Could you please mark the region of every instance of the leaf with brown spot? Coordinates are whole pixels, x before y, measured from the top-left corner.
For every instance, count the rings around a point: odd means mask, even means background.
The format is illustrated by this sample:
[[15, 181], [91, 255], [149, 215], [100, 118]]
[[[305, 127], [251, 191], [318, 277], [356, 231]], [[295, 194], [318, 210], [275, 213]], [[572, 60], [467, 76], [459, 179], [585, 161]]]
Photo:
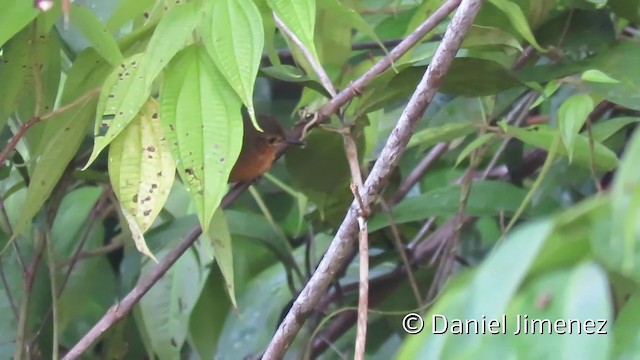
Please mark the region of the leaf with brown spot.
[[[151, 115], [158, 112], [158, 104], [156, 100], [150, 98], [139, 114], [119, 136], [112, 142], [109, 153], [109, 174], [114, 191], [123, 208], [129, 215], [127, 219], [132, 232], [139, 231], [140, 242], [144, 242], [143, 232], [149, 229], [164, 206], [173, 183], [175, 171], [175, 163], [169, 151], [166, 141], [160, 140], [165, 136], [159, 122], [151, 120]], [[157, 156], [149, 157], [144, 155], [149, 148], [153, 148]], [[145, 245], [135, 243], [140, 251], [148, 251]], [[126, 203], [124, 199], [134, 199]], [[162, 174], [171, 174], [163, 177]]]

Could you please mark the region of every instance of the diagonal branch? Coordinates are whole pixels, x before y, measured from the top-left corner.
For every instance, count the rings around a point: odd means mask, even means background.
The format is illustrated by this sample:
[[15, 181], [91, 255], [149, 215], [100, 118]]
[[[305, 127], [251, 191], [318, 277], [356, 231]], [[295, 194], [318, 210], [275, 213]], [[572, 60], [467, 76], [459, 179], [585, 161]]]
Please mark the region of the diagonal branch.
[[[140, 280], [136, 286], [126, 295], [120, 303], [108, 310], [93, 328], [75, 345], [63, 359], [69, 360], [76, 358], [89, 349], [89, 347], [99, 339], [102, 334], [126, 315], [140, 299], [197, 239], [201, 233], [201, 228], [197, 226], [172, 250], [160, 262], [148, 277]], [[448, 0], [399, 44], [392, 51], [358, 79], [339, 93], [326, 104], [320, 108], [316, 118], [317, 122], [308, 127], [315, 126], [345, 105], [376, 77], [388, 69], [394, 61], [396, 61], [415, 46], [421, 39], [460, 4], [461, 0]], [[245, 183], [236, 185], [225, 197], [220, 207], [225, 208], [234, 201], [243, 192], [248, 188], [249, 184]], [[308, 125], [305, 121], [295, 127], [291, 133], [294, 138], [299, 137]], [[286, 150], [286, 148], [277, 155], [281, 156]], [[356, 215], [351, 208], [350, 212], [352, 216]]]
[[[392, 171], [397, 165], [417, 124], [445, 76], [462, 42], [463, 38], [480, 8], [482, 0], [464, 0], [461, 4], [450, 24], [428, 68], [407, 105], [365, 183], [360, 196], [366, 206], [373, 204], [386, 184]], [[351, 253], [358, 228], [357, 222], [359, 205], [354, 200], [329, 248], [314, 274], [293, 304], [289, 312], [279, 327], [264, 354], [264, 359], [279, 359], [283, 357], [286, 350], [317, 303], [330, 284], [337, 269], [342, 268], [342, 262]]]

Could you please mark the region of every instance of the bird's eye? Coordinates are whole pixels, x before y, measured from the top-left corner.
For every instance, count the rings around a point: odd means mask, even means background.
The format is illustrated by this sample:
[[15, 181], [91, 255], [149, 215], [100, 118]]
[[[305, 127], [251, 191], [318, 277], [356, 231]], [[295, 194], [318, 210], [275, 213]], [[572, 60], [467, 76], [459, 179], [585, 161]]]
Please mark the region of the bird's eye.
[[276, 143], [277, 142], [277, 138], [275, 137], [270, 137], [267, 139], [269, 144], [272, 145]]

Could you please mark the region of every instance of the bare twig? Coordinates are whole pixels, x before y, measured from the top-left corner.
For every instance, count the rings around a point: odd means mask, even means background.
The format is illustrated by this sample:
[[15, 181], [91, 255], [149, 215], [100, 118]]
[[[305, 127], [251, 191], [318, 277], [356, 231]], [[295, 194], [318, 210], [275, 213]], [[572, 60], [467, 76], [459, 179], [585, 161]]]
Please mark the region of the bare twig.
[[24, 291], [20, 309], [20, 313], [17, 332], [14, 359], [23, 359], [23, 353], [27, 350], [26, 343], [26, 334], [29, 311], [33, 286], [38, 266], [40, 262], [44, 248], [45, 243], [38, 235], [35, 239], [39, 239], [37, 254], [24, 275], [23, 285]]
[[359, 206], [358, 210], [359, 212], [357, 220], [359, 229], [358, 233], [359, 245], [359, 290], [357, 320], [357, 329], [354, 355], [354, 359], [359, 360], [363, 360], [365, 354], [367, 327], [368, 311], [369, 289], [369, 278], [368, 280], [369, 268], [368, 235], [366, 218], [367, 210], [366, 206], [360, 196], [360, 188], [353, 183], [351, 189]]
[[102, 256], [117, 250], [123, 247], [124, 245], [123, 241], [119, 240], [111, 242], [107, 245], [97, 248], [80, 252], [70, 258], [59, 263], [57, 266], [59, 268], [65, 267], [70, 265], [74, 262], [93, 257]]
[[18, 309], [16, 304], [12, 295], [11, 289], [5, 274], [4, 268], [4, 264], [0, 256], [0, 279], [4, 288], [5, 292], [7, 298], [13, 314], [16, 320], [19, 321]]
[[392, 198], [390, 203], [394, 204], [397, 203], [406, 196], [406, 195], [422, 178], [426, 172], [449, 148], [449, 143], [443, 142], [435, 145], [431, 150], [420, 162], [401, 185]]
[[69, 103], [55, 110], [40, 117], [36, 116], [32, 117], [21, 126], [7, 144], [0, 154], [0, 168], [5, 166], [4, 162], [15, 148], [19, 142], [30, 128], [40, 122], [49, 120], [75, 107], [84, 103], [96, 95], [100, 92], [100, 88], [96, 88], [89, 91], [80, 97]]
[[[464, 0], [453, 18], [445, 35], [435, 54], [431, 63], [408, 103], [372, 170], [360, 194], [365, 206], [369, 206], [375, 201], [386, 184], [389, 176], [397, 164], [419, 120], [435, 94], [457, 52], [462, 41], [481, 5], [481, 0]], [[296, 300], [274, 336], [264, 354], [264, 359], [281, 359], [306, 318], [311, 312], [333, 279], [332, 274], [342, 266], [342, 261], [353, 249], [353, 240], [357, 232], [358, 204], [354, 201], [329, 248], [314, 274]], [[453, 2], [448, 2], [442, 7], [451, 6]]]
[[302, 52], [314, 71], [318, 76], [321, 83], [327, 92], [333, 97], [336, 95], [336, 91], [327, 74], [322, 67], [318, 62], [315, 56], [311, 52], [297, 36], [294, 32], [289, 29], [286, 25], [274, 12], [273, 15], [276, 24], [283, 32], [286, 36], [290, 38], [293, 42]]
[[406, 253], [405, 248], [402, 242], [401, 236], [391, 210], [388, 204], [381, 198], [380, 204], [389, 219], [393, 240], [396, 250], [399, 254], [402, 261], [402, 265], [407, 269], [407, 277], [411, 288], [413, 293], [416, 298], [416, 302], [417, 306], [422, 306], [422, 301], [419, 289], [414, 275], [410, 268], [409, 260]]

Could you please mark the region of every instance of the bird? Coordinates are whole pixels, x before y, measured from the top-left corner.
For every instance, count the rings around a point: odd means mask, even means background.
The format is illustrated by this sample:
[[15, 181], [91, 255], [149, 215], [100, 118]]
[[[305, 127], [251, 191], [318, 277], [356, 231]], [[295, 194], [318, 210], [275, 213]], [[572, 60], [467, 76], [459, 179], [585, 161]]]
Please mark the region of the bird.
[[286, 134], [278, 120], [273, 117], [266, 115], [258, 115], [257, 118], [258, 123], [263, 132], [258, 131], [254, 126], [250, 118], [243, 116], [243, 125], [244, 131], [242, 148], [239, 156], [231, 171], [228, 182], [231, 183], [246, 183], [251, 182], [265, 173], [269, 170], [276, 158], [276, 154], [288, 145], [301, 145], [301, 142], [288, 139]]

